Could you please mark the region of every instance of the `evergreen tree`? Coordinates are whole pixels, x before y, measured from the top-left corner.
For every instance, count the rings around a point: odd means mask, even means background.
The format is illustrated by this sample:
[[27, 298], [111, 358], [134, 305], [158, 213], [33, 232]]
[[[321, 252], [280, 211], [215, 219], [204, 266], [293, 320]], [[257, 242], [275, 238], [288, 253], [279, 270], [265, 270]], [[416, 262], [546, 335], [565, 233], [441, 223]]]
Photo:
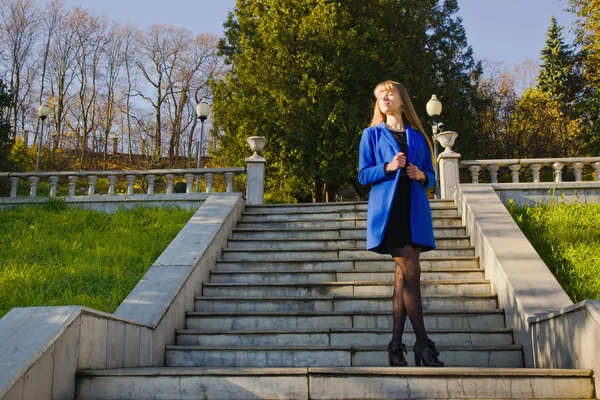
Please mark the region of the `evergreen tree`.
[[578, 72], [576, 58], [569, 45], [565, 44], [562, 34], [563, 28], [558, 24], [556, 19], [552, 17], [547, 33], [546, 45], [541, 52], [542, 59], [542, 63], [538, 81], [538, 85], [541, 90], [551, 95], [559, 104], [564, 114], [568, 113], [569, 108], [577, 99], [577, 97], [582, 88], [581, 77]]
[[265, 153], [268, 160], [267, 189], [268, 194], [280, 193], [276, 200], [323, 200], [322, 193], [331, 196], [336, 189], [351, 183], [360, 191], [356, 181], [358, 145], [361, 131], [370, 121], [374, 100], [372, 91], [376, 84], [387, 79], [400, 80], [407, 88], [419, 115], [425, 117], [425, 105], [433, 93], [446, 100], [452, 113], [445, 114], [447, 126], [455, 127], [452, 122], [470, 121], [472, 115], [469, 103], [470, 77], [474, 64], [459, 19], [454, 16], [458, 9], [455, 0], [448, 0], [439, 4], [437, 0], [371, 0], [238, 0], [236, 8], [225, 24], [225, 37], [219, 48], [232, 67], [225, 80], [214, 83], [213, 114], [218, 143], [214, 156], [216, 162], [226, 164], [240, 163], [247, 151], [246, 137], [254, 135], [266, 136], [270, 140]]
[[[0, 172], [10, 171], [12, 169], [9, 160], [10, 152], [13, 142], [10, 125], [6, 117], [7, 112], [11, 105], [11, 97], [4, 82], [0, 77]], [[7, 180], [0, 180], [0, 195], [6, 195], [9, 189], [9, 185]]]

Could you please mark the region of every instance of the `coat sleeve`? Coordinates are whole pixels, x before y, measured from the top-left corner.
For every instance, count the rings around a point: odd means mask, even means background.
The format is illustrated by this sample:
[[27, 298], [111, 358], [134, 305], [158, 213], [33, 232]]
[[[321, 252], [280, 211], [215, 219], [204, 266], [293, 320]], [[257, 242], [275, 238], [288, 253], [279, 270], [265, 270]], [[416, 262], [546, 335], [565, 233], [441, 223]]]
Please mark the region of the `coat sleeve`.
[[375, 152], [376, 144], [371, 130], [368, 128], [363, 131], [359, 149], [359, 165], [358, 180], [363, 185], [374, 185], [381, 182], [393, 179], [395, 174], [386, 175], [384, 170], [386, 162], [378, 162]]

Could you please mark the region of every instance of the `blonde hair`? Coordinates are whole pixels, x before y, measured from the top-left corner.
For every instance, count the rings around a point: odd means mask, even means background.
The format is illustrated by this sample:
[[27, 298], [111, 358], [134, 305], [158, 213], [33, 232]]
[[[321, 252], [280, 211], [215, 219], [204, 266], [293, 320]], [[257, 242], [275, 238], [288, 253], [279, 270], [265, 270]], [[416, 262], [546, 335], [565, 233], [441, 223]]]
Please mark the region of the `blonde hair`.
[[424, 137], [429, 147], [432, 158], [432, 164], [435, 164], [432, 144], [429, 138], [425, 135], [424, 130], [417, 115], [413, 105], [407, 92], [403, 85], [398, 82], [387, 80], [377, 85], [374, 91], [374, 94], [376, 98], [374, 109], [374, 114], [370, 126], [376, 126], [386, 121], [386, 116], [379, 108], [378, 94], [384, 91], [396, 91], [400, 96], [403, 107], [401, 109], [401, 113], [404, 120], [407, 121], [409, 126], [418, 130]]

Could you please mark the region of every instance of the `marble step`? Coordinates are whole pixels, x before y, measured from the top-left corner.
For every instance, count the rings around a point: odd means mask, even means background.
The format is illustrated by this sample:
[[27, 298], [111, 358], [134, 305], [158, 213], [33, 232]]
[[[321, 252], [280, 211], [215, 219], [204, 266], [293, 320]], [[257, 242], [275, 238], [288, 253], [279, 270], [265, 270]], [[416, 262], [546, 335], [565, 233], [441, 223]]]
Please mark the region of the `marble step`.
[[[361, 202], [310, 203], [284, 204], [273, 204], [251, 205], [247, 205], [245, 209], [247, 211], [268, 213], [284, 213], [298, 211], [330, 211], [367, 210], [369, 202], [363, 201]], [[430, 205], [431, 209], [446, 208], [454, 207], [454, 201], [450, 199], [430, 199]]]
[[[329, 249], [352, 248], [366, 248], [366, 239], [287, 239], [283, 238], [279, 239], [236, 239], [232, 238], [228, 240], [227, 249], [245, 249], [249, 248], [254, 249], [289, 250], [290, 249]], [[436, 245], [441, 248], [446, 247], [466, 247], [470, 246], [470, 239], [467, 235], [462, 237], [444, 238], [436, 238]]]
[[[367, 269], [355, 270], [320, 270], [318, 271], [302, 270], [275, 271], [267, 269], [263, 270], [241, 271], [224, 271], [217, 269], [210, 272], [210, 283], [294, 283], [368, 281], [395, 282], [395, 274], [393, 269], [386, 271], [376, 271]], [[421, 280], [449, 280], [456, 279], [460, 280], [473, 279], [485, 279], [484, 272], [482, 269], [422, 269]]]
[[446, 400], [463, 399], [519, 399], [523, 400], [542, 399], [556, 399], [569, 400], [594, 398], [593, 372], [589, 370], [477, 368], [409, 368], [373, 367], [351, 368], [179, 368], [156, 367], [103, 370], [78, 370], [75, 397], [80, 400], [195, 400], [199, 399], [244, 400], [269, 399], [273, 400], [378, 399], [394, 400], [399, 399], [442, 399]]
[[[312, 220], [301, 219], [297, 218], [279, 221], [270, 221], [260, 220], [253, 222], [242, 220], [238, 223], [237, 227], [242, 229], [255, 228], [305, 228], [366, 228], [366, 218], [359, 218], [345, 217], [343, 218]], [[432, 220], [434, 228], [439, 227], [463, 227], [461, 217], [444, 217], [438, 218], [434, 217]]]
[[[322, 259], [326, 260], [331, 259], [373, 259], [390, 260], [390, 255], [378, 254], [368, 251], [362, 246], [361, 248], [338, 248], [334, 249], [318, 248], [294, 249], [272, 249], [250, 248], [239, 249], [231, 248], [224, 248], [222, 252], [222, 260], [250, 261], [255, 260], [271, 261], [276, 260], [285, 260]], [[426, 253], [428, 257], [462, 257], [475, 256], [475, 249], [471, 246], [457, 246], [453, 247], [439, 247]]]
[[[216, 266], [216, 271], [256, 271], [269, 270], [282, 272], [292, 270], [315, 271], [326, 270], [349, 271], [353, 270], [394, 271], [395, 263], [390, 256], [383, 258], [373, 253], [373, 257], [361, 259], [352, 259], [348, 258], [335, 260], [319, 259], [318, 258], [298, 260], [283, 260], [273, 261], [265, 260], [261, 261], [257, 260], [218, 260]], [[474, 256], [464, 257], [429, 257], [426, 253], [420, 257], [420, 262], [422, 270], [448, 269], [475, 269], [479, 268], [479, 258]]]
[[[176, 345], [205, 346], [312, 346], [349, 346], [376, 345], [383, 346], [388, 344], [391, 338], [391, 330], [387, 329], [360, 328], [351, 328], [347, 329], [299, 330], [250, 331], [225, 331], [177, 330]], [[500, 329], [476, 330], [428, 330], [428, 336], [438, 344], [450, 344], [503, 345], [510, 345], [514, 343], [511, 329], [504, 328]], [[414, 343], [416, 339], [413, 330], [406, 330], [403, 336], [403, 343]]]
[[[298, 346], [264, 347], [255, 346], [241, 347], [228, 347], [166, 345], [166, 366], [173, 367], [190, 367], [227, 368], [270, 367], [274, 368], [289, 367], [383, 367], [388, 366], [387, 346]], [[512, 368], [518, 368], [523, 367], [522, 347], [518, 345], [493, 346], [449, 344], [440, 344], [437, 348], [440, 354], [439, 358], [447, 365], [455, 367]], [[412, 350], [412, 345], [407, 345], [408, 355], [406, 356], [409, 366], [415, 366]]]
[[[274, 213], [270, 211], [265, 212], [253, 210], [247, 210], [242, 213], [242, 221], [246, 222], [269, 221], [300, 220], [316, 220], [340, 218], [366, 218], [368, 211], [364, 210], [298, 210]], [[449, 207], [445, 208], [435, 208], [430, 211], [433, 218], [450, 217], [454, 217], [458, 216], [458, 209], [455, 207]]]
[[[297, 297], [266, 297], [256, 298], [248, 297], [244, 298], [236, 297], [196, 297], [195, 310], [203, 312], [259, 312], [282, 311], [346, 311], [350, 312], [356, 310], [392, 310], [392, 296], [337, 296], [330, 298], [301, 296]], [[422, 300], [424, 309], [494, 309], [498, 307], [496, 295], [488, 294], [484, 295], [461, 295], [455, 296], [447, 295], [423, 296]]]
[[[261, 284], [255, 283], [251, 284], [241, 283], [203, 283], [203, 296], [251, 297], [300, 296], [318, 296], [322, 297], [337, 296], [368, 296], [377, 295], [392, 296], [394, 282], [326, 282], [304, 283], [267, 283]], [[429, 280], [421, 281], [421, 292], [423, 296], [434, 295], [466, 295], [491, 294], [490, 281], [481, 279], [465, 280], [459, 280]]]
[[[366, 239], [366, 228], [308, 228], [300, 229], [278, 228], [234, 228], [232, 234], [232, 238], [237, 239], [328, 239], [348, 238], [359, 239]], [[465, 227], [436, 227], [434, 231], [436, 239], [455, 237], [459, 236], [462, 237], [467, 236]]]
[[[391, 311], [383, 311], [355, 310], [351, 312], [230, 312], [187, 312], [186, 317], [186, 329], [195, 329], [205, 331], [226, 331], [300, 329], [371, 328], [392, 329], [392, 316]], [[471, 329], [475, 330], [488, 329], [500, 329], [505, 327], [504, 309], [485, 309], [455, 310], [449, 309], [447, 310], [424, 310], [424, 321], [427, 329], [459, 330]], [[407, 319], [406, 328], [410, 328], [410, 321]]]

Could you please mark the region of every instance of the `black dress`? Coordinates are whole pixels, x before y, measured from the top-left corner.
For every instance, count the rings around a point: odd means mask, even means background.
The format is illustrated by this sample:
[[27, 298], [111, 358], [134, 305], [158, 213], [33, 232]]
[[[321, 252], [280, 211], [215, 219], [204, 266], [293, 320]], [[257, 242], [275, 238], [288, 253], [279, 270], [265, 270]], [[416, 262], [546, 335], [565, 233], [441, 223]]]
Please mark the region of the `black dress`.
[[[393, 248], [401, 248], [408, 244], [413, 244], [411, 232], [410, 215], [410, 179], [406, 172], [406, 168], [402, 168], [396, 189], [383, 241], [384, 246], [388, 251]], [[405, 131], [396, 131], [390, 130], [390, 131], [398, 143], [401, 152], [408, 155], [408, 145]], [[422, 247], [417, 245], [416, 247]]]

